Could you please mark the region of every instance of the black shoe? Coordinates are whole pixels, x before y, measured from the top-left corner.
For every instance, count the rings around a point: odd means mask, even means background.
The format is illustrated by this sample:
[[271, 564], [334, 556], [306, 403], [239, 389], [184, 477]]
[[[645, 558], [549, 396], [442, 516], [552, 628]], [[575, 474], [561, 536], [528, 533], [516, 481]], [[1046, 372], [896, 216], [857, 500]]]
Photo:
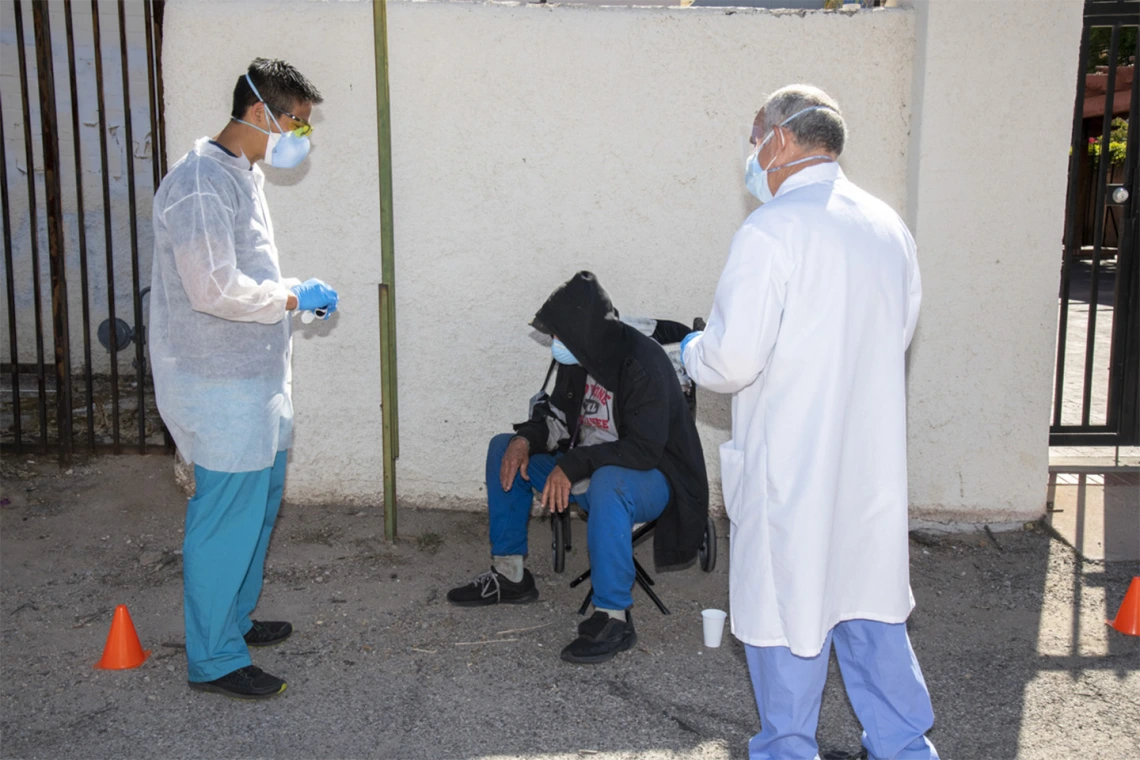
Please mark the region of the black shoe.
[[[579, 623], [577, 628], [579, 636], [594, 637], [604, 628], [610, 617], [607, 613], [596, 611], [591, 617]], [[626, 619], [632, 624], [632, 610], [626, 610]]]
[[605, 612], [595, 612], [591, 619], [582, 623], [588, 629], [562, 650], [561, 657], [566, 662], [595, 664], [610, 660], [619, 652], [627, 650], [636, 645], [637, 638], [631, 618], [624, 621], [612, 618]]
[[218, 693], [233, 698], [251, 700], [267, 699], [280, 694], [287, 689], [286, 681], [266, 673], [256, 666], [251, 665], [239, 669], [212, 681], [204, 682], [189, 681], [189, 687], [195, 690]]
[[525, 568], [521, 582], [515, 583], [493, 569], [481, 574], [469, 583], [451, 590], [447, 595], [448, 602], [460, 606], [486, 606], [500, 603], [515, 604], [529, 603], [538, 599], [539, 593], [532, 574]]
[[251, 629], [244, 634], [244, 639], [247, 645], [253, 647], [263, 647], [275, 645], [285, 640], [291, 635], [293, 628], [290, 622], [270, 621], [266, 622], [253, 620]]

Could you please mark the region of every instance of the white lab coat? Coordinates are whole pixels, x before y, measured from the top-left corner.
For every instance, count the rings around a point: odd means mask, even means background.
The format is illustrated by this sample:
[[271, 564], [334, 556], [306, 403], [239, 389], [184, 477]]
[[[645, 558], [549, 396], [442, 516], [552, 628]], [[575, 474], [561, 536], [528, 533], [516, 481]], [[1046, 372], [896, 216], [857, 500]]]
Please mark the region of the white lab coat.
[[849, 182], [835, 162], [809, 167], [787, 179], [773, 200], [754, 211], [735, 235], [705, 333], [688, 344], [683, 358], [688, 373], [703, 389], [732, 394], [732, 439], [721, 447], [722, 488], [730, 522], [730, 602], [733, 634], [748, 645], [789, 647], [796, 656], [817, 656], [830, 629], [844, 620], [865, 619], [890, 623], [904, 622], [913, 606], [909, 582], [906, 452], [905, 354], [918, 316], [921, 288], [914, 242], [903, 221], [889, 206]]
[[292, 438], [291, 363], [291, 322], [285, 307], [291, 287], [300, 281], [282, 278], [272, 225], [264, 195], [264, 173], [243, 157], [233, 157], [204, 137], [168, 172], [155, 196], [153, 218], [155, 238], [148, 334], [158, 410], [184, 458], [211, 471], [248, 472], [272, 467], [277, 453], [290, 447]]

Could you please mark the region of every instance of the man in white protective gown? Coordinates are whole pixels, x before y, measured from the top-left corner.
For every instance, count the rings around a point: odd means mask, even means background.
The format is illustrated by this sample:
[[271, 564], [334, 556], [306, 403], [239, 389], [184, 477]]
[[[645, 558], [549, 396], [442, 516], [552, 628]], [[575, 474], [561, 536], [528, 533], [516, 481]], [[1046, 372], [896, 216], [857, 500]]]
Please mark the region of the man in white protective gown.
[[261, 589], [266, 551], [282, 499], [288, 450], [292, 443], [291, 356], [291, 312], [298, 310], [326, 316], [337, 310], [337, 292], [319, 280], [283, 279], [264, 190], [265, 177], [258, 162], [285, 169], [299, 165], [308, 155], [311, 111], [322, 99], [311, 83], [286, 62], [256, 59], [235, 85], [230, 121], [213, 139], [202, 137], [164, 178], [153, 201], [154, 249], [149, 338], [158, 410], [184, 458], [195, 465], [196, 491], [187, 508], [183, 549], [184, 609], [189, 687], [245, 699], [269, 698], [285, 691], [285, 681], [253, 666], [248, 647], [278, 644], [291, 634], [291, 623], [251, 620]]
[[924, 736], [934, 723], [931, 701], [905, 626], [914, 603], [909, 584], [905, 356], [918, 318], [921, 290], [914, 240], [891, 207], [848, 181], [836, 162], [846, 139], [846, 126], [837, 102], [817, 88], [795, 84], [773, 93], [755, 118], [746, 187], [762, 202], [735, 235], [705, 331], [688, 335], [681, 347], [686, 370], [699, 387], [732, 395], [732, 438], [720, 449], [724, 500], [731, 523], [730, 596], [732, 631], [745, 645], [762, 727], [750, 743], [751, 760], [808, 760], [819, 757], [816, 732], [831, 647], [834, 642], [847, 694], [863, 728], [863, 749], [870, 758], [938, 758], [934, 745]]

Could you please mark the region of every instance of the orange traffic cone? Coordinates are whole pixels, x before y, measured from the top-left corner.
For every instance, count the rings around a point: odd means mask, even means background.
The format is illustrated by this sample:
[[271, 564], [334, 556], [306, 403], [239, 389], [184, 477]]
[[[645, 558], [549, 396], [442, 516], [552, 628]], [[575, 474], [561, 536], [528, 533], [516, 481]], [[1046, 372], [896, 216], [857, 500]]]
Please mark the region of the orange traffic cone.
[[143, 650], [126, 605], [118, 605], [115, 610], [111, 627], [102, 658], [94, 667], [102, 669], [129, 669], [137, 667], [143, 663], [151, 653], [149, 650]]
[[1115, 619], [1108, 624], [1123, 635], [1140, 636], [1140, 576], [1133, 578]]

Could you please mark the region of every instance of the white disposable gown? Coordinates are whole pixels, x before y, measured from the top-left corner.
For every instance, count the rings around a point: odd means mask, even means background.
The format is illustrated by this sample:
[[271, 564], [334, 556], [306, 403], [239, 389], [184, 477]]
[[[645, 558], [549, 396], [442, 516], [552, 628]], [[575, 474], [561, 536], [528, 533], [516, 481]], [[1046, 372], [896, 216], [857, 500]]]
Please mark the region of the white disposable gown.
[[291, 446], [293, 411], [291, 397], [291, 320], [287, 317], [286, 304], [291, 288], [300, 281], [282, 278], [271, 222], [264, 194], [264, 173], [243, 157], [233, 157], [204, 137], [171, 170], [155, 195], [153, 217], [155, 241], [150, 308], [149, 341], [158, 408], [184, 458], [206, 469], [223, 472], [249, 472], [272, 467], [277, 453]]
[[921, 288], [914, 243], [904, 223], [889, 206], [849, 182], [835, 163], [807, 167], [784, 182], [774, 199], [755, 211], [735, 235], [705, 332], [685, 347], [684, 366], [699, 387], [732, 395], [732, 438], [720, 449], [724, 498], [730, 522], [730, 594], [732, 633], [753, 646], [788, 646], [796, 656], [817, 656], [830, 629], [846, 619], [865, 619], [890, 623], [904, 622], [914, 604], [909, 585], [906, 450], [905, 354], [918, 316]]

